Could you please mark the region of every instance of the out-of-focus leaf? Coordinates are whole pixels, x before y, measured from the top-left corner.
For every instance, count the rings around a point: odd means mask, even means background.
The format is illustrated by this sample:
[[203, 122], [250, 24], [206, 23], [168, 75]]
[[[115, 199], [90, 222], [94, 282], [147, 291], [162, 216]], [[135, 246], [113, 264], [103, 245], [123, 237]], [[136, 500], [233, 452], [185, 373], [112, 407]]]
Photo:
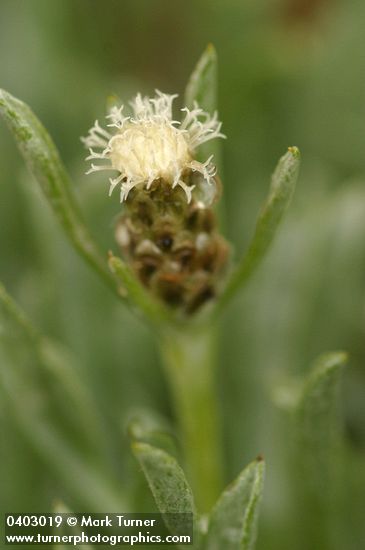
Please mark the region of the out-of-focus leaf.
[[153, 411], [143, 409], [139, 409], [130, 414], [129, 420], [127, 426], [128, 434], [132, 441], [146, 443], [163, 450], [177, 459], [178, 453], [176, 443], [176, 441], [166, 420], [162, 418]]
[[[74, 359], [68, 351], [53, 341], [41, 335], [0, 283], [0, 321], [1, 325], [0, 344], [1, 351], [17, 366], [12, 368], [22, 375], [24, 384], [30, 389], [33, 384], [37, 385], [37, 394], [40, 390], [41, 384], [35, 382], [37, 376], [44, 376], [48, 386], [43, 390], [50, 396], [55, 388], [60, 396], [60, 405], [65, 405], [62, 409], [62, 413], [65, 420], [69, 420], [79, 432], [79, 437], [85, 440], [93, 449], [98, 449], [104, 440], [103, 435], [104, 428], [96, 411], [92, 398], [77, 372], [74, 363]], [[35, 368], [28, 367], [23, 372], [22, 365], [27, 359], [33, 359]], [[56, 396], [52, 395], [53, 405], [56, 406]], [[6, 369], [5, 363], [2, 369]]]
[[220, 550], [223, 548], [227, 550], [253, 550], [256, 540], [259, 505], [263, 488], [265, 466], [262, 459], [258, 459], [246, 467], [234, 482], [224, 491], [211, 513], [205, 547], [208, 550]]
[[[185, 96], [185, 104], [190, 109], [194, 108], [194, 102], [197, 102], [202, 109], [212, 116], [217, 109], [217, 54], [213, 45], [209, 44], [203, 53], [189, 79], [186, 87]], [[220, 140], [216, 139], [205, 144], [202, 144], [197, 154], [198, 159], [204, 161], [211, 155], [214, 154], [214, 163], [220, 168], [221, 144]]]
[[304, 385], [297, 404], [295, 414], [295, 429], [298, 440], [298, 451], [302, 460], [307, 468], [310, 475], [307, 482], [319, 490], [323, 486], [331, 473], [330, 464], [334, 455], [338, 449], [339, 425], [336, 412], [337, 406], [337, 398], [339, 377], [347, 361], [347, 355], [343, 352], [333, 352], [321, 356], [314, 365], [313, 369]]
[[294, 147], [290, 147], [285, 155], [280, 159], [272, 177], [269, 195], [262, 209], [257, 221], [254, 235], [248, 250], [228, 281], [226, 288], [219, 301], [218, 310], [234, 296], [237, 291], [245, 285], [264, 257], [274, 238], [284, 214], [291, 200], [295, 187], [299, 172], [300, 162], [300, 154], [298, 148]]
[[297, 503], [296, 511], [298, 515], [297, 530], [298, 540], [304, 539], [306, 548], [316, 547], [326, 550], [344, 547], [335, 533], [344, 532], [341, 528], [337, 530], [343, 521], [341, 512], [345, 487], [343, 477], [340, 420], [338, 413], [338, 402], [339, 378], [348, 358], [344, 352], [332, 352], [319, 357], [303, 386], [294, 409], [294, 450], [292, 476], [293, 497]]
[[72, 193], [69, 178], [55, 145], [45, 128], [27, 105], [4, 90], [0, 90], [0, 112], [12, 133], [30, 171], [36, 179], [71, 243], [77, 251], [103, 279], [113, 291], [117, 291], [116, 284], [112, 275], [107, 268], [107, 264], [84, 223], [78, 207]]
[[208, 112], [213, 113], [217, 107], [217, 56], [216, 51], [213, 45], [209, 44], [203, 53], [189, 79], [185, 93], [185, 103], [188, 108], [193, 108], [194, 105], [194, 101], [198, 102], [199, 106]]
[[[97, 448], [104, 443], [98, 424], [99, 421], [87, 394], [76, 374], [58, 353], [58, 348], [44, 339], [30, 323], [24, 314], [0, 284], [0, 390], [3, 401], [28, 442], [53, 474], [62, 479], [69, 491], [80, 504], [86, 505], [97, 511], [126, 509], [124, 501], [117, 491], [115, 481], [101, 466], [101, 458]], [[58, 386], [62, 399], [61, 414], [57, 415], [57, 408], [53, 391], [54, 386]], [[72, 417], [67, 419], [66, 405]], [[66, 426], [68, 430], [65, 436]]]
[[6, 381], [2, 381], [8, 406], [23, 433], [25, 438], [50, 471], [63, 481], [64, 485], [81, 506], [88, 506], [92, 511], [102, 513], [107, 509], [115, 512], [128, 509], [123, 497], [121, 485], [116, 486], [115, 479], [110, 478], [107, 471], [102, 471], [99, 466], [96, 466], [84, 456], [77, 452], [64, 435], [40, 413], [36, 417], [34, 409], [31, 415], [24, 405], [23, 399], [24, 395], [18, 391], [20, 386], [19, 381], [9, 376]]
[[164, 516], [168, 529], [173, 533], [181, 531], [181, 527], [179, 514], [195, 514], [195, 507], [192, 493], [184, 473], [182, 469], [174, 458], [163, 450], [148, 444], [135, 441], [132, 445], [132, 449], [142, 469], [159, 510]]

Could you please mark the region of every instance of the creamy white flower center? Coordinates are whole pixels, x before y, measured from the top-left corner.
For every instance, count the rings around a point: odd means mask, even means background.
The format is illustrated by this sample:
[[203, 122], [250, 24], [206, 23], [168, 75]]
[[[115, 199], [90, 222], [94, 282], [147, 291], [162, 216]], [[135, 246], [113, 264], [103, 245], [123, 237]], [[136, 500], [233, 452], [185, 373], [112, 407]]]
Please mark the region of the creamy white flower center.
[[115, 178], [110, 178], [110, 193], [120, 184], [121, 201], [126, 200], [131, 189], [139, 185], [149, 188], [155, 180], [162, 180], [173, 188], [180, 186], [186, 194], [187, 200], [191, 200], [193, 185], [187, 184], [189, 172], [198, 172], [207, 184], [213, 183], [215, 168], [211, 162], [212, 156], [203, 163], [194, 160], [193, 155], [197, 147], [212, 139], [225, 136], [220, 133], [221, 124], [218, 120], [216, 112], [212, 117], [195, 104], [192, 110], [187, 108], [181, 109], [185, 114], [181, 122], [172, 120], [172, 103], [176, 95], [168, 95], [157, 91], [155, 98], [143, 97], [139, 93], [131, 104], [133, 116], [123, 115], [123, 107], [113, 108], [107, 118], [112, 122], [107, 126], [115, 129], [112, 133], [102, 128], [97, 121], [83, 140], [90, 152], [88, 159], [108, 160], [108, 164], [91, 165], [89, 172], [104, 170], [115, 170], [120, 174]]
[[161, 178], [172, 184], [177, 183], [184, 168], [190, 162], [191, 158], [185, 134], [169, 124], [152, 122], [148, 123], [128, 123], [109, 141], [109, 156], [113, 168], [124, 174], [128, 180], [150, 183], [157, 178]]

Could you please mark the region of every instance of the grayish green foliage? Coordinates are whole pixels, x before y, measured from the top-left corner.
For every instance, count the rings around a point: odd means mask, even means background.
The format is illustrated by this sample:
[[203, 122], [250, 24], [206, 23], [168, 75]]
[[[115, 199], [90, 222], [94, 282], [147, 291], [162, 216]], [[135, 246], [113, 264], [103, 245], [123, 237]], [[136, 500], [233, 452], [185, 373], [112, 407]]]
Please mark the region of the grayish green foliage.
[[310, 475], [307, 482], [319, 492], [324, 488], [327, 492], [331, 479], [333, 459], [337, 454], [340, 433], [337, 408], [338, 384], [340, 375], [347, 361], [347, 355], [342, 352], [333, 352], [321, 356], [316, 362], [308, 378], [304, 384], [295, 409], [295, 430], [298, 440], [298, 449], [301, 459]]
[[[152, 445], [139, 441], [134, 441], [131, 447], [143, 471], [156, 502], [158, 508], [161, 513], [193, 513], [195, 518], [194, 548], [201, 548], [205, 550], [219, 550], [223, 548], [230, 550], [253, 550], [256, 538], [259, 508], [263, 487], [265, 467], [263, 460], [258, 459], [248, 465], [233, 483], [224, 491], [208, 517], [208, 531], [203, 530], [204, 522], [200, 522], [196, 512], [192, 492], [181, 468], [175, 459], [167, 452]], [[174, 525], [168, 525], [170, 531], [174, 532]], [[130, 435], [134, 438], [134, 427]]]
[[[163, 450], [148, 444], [135, 441], [132, 445], [132, 449], [143, 471], [155, 500], [160, 513], [165, 514], [185, 514], [190, 513], [195, 516], [195, 507], [192, 493], [183, 471], [175, 459]], [[165, 520], [169, 529], [173, 533], [178, 531], [180, 525], [173, 522], [178, 521], [178, 516], [175, 520], [167, 515]]]
[[[95, 449], [99, 448], [95, 440], [103, 439], [101, 421], [93, 406], [92, 398], [78, 375], [74, 359], [68, 351], [55, 342], [41, 335], [28, 319], [25, 314], [8, 294], [0, 282], [0, 317], [2, 329], [0, 336], [2, 344], [2, 350], [9, 358], [9, 363], [14, 363], [13, 374], [21, 372], [21, 368], [17, 366], [16, 357], [19, 350], [24, 350], [27, 356], [24, 360], [33, 358], [35, 364], [33, 368], [29, 368], [24, 374], [29, 380], [29, 385], [34, 384], [37, 376], [37, 369], [43, 372], [54, 388], [61, 388], [62, 395], [66, 395], [72, 405], [73, 415], [77, 414], [80, 437], [87, 440]], [[6, 368], [4, 363], [2, 373], [6, 376]], [[16, 341], [17, 346], [13, 346]]]
[[294, 422], [292, 426], [294, 434], [294, 451], [292, 459], [292, 475], [295, 480], [293, 488], [293, 496], [300, 518], [298, 525], [298, 538], [305, 538], [306, 547], [319, 547], [325, 550], [341, 550], [346, 542], [338, 538], [337, 531], [341, 533], [344, 520], [342, 511], [345, 481], [342, 459], [344, 450], [338, 406], [339, 379], [348, 357], [342, 352], [333, 352], [320, 356], [300, 389], [294, 409]]
[[[218, 86], [217, 71], [217, 56], [216, 51], [213, 45], [209, 44], [203, 53], [189, 79], [185, 93], [185, 105], [190, 109], [194, 108], [194, 103], [197, 102], [202, 109], [212, 115], [217, 109], [217, 90]], [[221, 139], [216, 139], [201, 146], [197, 154], [198, 159], [204, 161], [213, 153], [214, 157], [213, 161], [221, 170]]]
[[[228, 480], [239, 468], [242, 458], [263, 444], [269, 464], [269, 476], [257, 547], [261, 550], [359, 550], [365, 539], [364, 505], [365, 487], [364, 310], [365, 236], [365, 123], [364, 32], [365, 2], [314, 2], [230, 2], [199, 0], [193, 2], [139, 1], [113, 2], [112, 18], [106, 2], [75, 0], [38, 1], [4, 0], [0, 2], [0, 48], [1, 86], [27, 101], [49, 126], [64, 155], [65, 165], [75, 174], [85, 173], [84, 151], [78, 140], [96, 117], [104, 117], [104, 98], [111, 90], [127, 102], [139, 89], [147, 94], [157, 87], [173, 94], [204, 44], [214, 37], [219, 55], [219, 105], [228, 139], [224, 144], [227, 162], [223, 182], [229, 234], [234, 243], [248, 243], [259, 198], [265, 194], [265, 174], [269, 174], [278, 150], [285, 150], [288, 138], [299, 145], [305, 158], [298, 194], [285, 220], [274, 248], [220, 325], [219, 403], [224, 416], [226, 469]], [[162, 412], [170, 411], [173, 404], [166, 391], [148, 332], [113, 300], [68, 248], [52, 212], [31, 188], [33, 182], [0, 122], [0, 225], [1, 277], [37, 323], [75, 351], [87, 385], [98, 399], [95, 405], [107, 413], [105, 434], [120, 446], [114, 458], [121, 475], [127, 475], [121, 489], [126, 492], [131, 483], [130, 454], [120, 439], [119, 427], [134, 404], [155, 407]], [[351, 351], [351, 365], [346, 370], [343, 405], [346, 421], [344, 471], [341, 488], [346, 499], [341, 511], [342, 522], [332, 518], [329, 527], [338, 544], [317, 540], [321, 522], [311, 509], [312, 539], [304, 526], [299, 537], [295, 527], [303, 524], [304, 502], [291, 496], [302, 479], [307, 486], [313, 475], [302, 476], [298, 470], [298, 456], [293, 471], [287, 471], [289, 444], [295, 428], [269, 400], [273, 387], [282, 384], [295, 373], [301, 378], [311, 358], [338, 345]], [[80, 509], [63, 478], [51, 475], [16, 428], [7, 399], [1, 399], [1, 499], [8, 509], [47, 510], [59, 491], [73, 509]], [[112, 219], [120, 206], [105, 196], [105, 176], [81, 177], [76, 190], [94, 235], [104, 243], [112, 241]], [[133, 497], [134, 511], [146, 504], [140, 475]], [[66, 428], [64, 435], [68, 442], [72, 431]], [[290, 406], [297, 396], [296, 392], [286, 403]]]
[[146, 443], [138, 442], [132, 443], [132, 449], [137, 459], [141, 466], [156, 501], [157, 506], [161, 513], [194, 513], [194, 505], [193, 496], [187, 481], [183, 472], [176, 460], [164, 451]]
[[76, 249], [101, 276], [114, 292], [131, 306], [142, 310], [148, 319], [155, 321], [160, 321], [166, 318], [167, 314], [163, 307], [154, 300], [142, 287], [121, 260], [116, 258], [110, 258], [110, 266], [122, 285], [118, 285], [114, 278], [96, 244], [84, 223], [70, 186], [70, 181], [53, 141], [41, 123], [28, 106], [5, 91], [0, 89], [0, 111], [13, 135], [29, 169], [36, 179], [72, 244]]
[[206, 550], [219, 550], [223, 549], [230, 550], [252, 550], [255, 544], [257, 531], [257, 525], [259, 506], [263, 488], [265, 465], [261, 459], [257, 459], [246, 467], [234, 482], [224, 491], [211, 513], [205, 546]]
[[[110, 272], [82, 220], [71, 191], [68, 177], [52, 140], [37, 118], [27, 106], [2, 90], [0, 97], [1, 111], [12, 132], [30, 170], [35, 177], [74, 247], [119, 295], [156, 325], [169, 321], [169, 315], [163, 306], [154, 300], [135, 278], [128, 267], [118, 258], [111, 256], [109, 262]], [[173, 449], [170, 438], [134, 419], [129, 428], [133, 450], [143, 470], [160, 512], [194, 512], [195, 508], [191, 491], [182, 470], [171, 453]], [[223, 544], [233, 549], [242, 546], [252, 550], [256, 533], [257, 514], [263, 479], [263, 463], [257, 461], [246, 468], [233, 485], [224, 492], [213, 511], [206, 541], [207, 548], [218, 548]], [[246, 258], [231, 281], [227, 294], [237, 290], [265, 253], [291, 196], [297, 174], [299, 153], [294, 147], [281, 161], [273, 177], [270, 195], [258, 222], [255, 236]], [[217, 60], [214, 47], [208, 46], [191, 77], [186, 90], [186, 104], [193, 109], [195, 101], [209, 113], [215, 112], [217, 99]], [[85, 427], [88, 428], [88, 407], [83, 398], [83, 389], [80, 383], [70, 384], [67, 374], [70, 370], [65, 362], [65, 369], [59, 367], [59, 355], [54, 345], [44, 340], [30, 325], [14, 305], [13, 317], [31, 340], [32, 351], [46, 367], [57, 365], [56, 371], [65, 385], [80, 395], [76, 402], [80, 409], [80, 424], [85, 414]], [[27, 417], [21, 416], [21, 423], [30, 434], [36, 447], [42, 449], [46, 456], [53, 456], [52, 447], [62, 459], [61, 464], [80, 474], [78, 460], [67, 446], [59, 441], [57, 433], [51, 433], [50, 428], [38, 414]], [[98, 493], [98, 474], [92, 471], [91, 477], [99, 502], [113, 502], [105, 492], [105, 481], [101, 479]], [[4, 303], [11, 311], [12, 303], [3, 290]], [[88, 468], [84, 467], [82, 479], [87, 484]], [[46, 449], [44, 444], [47, 440], [54, 443]], [[219, 153], [217, 144], [215, 152], [217, 162]], [[58, 460], [52, 461], [57, 470]], [[71, 368], [71, 379], [76, 378]], [[207, 154], [202, 146], [201, 155]]]
[[199, 106], [209, 113], [213, 113], [216, 109], [217, 101], [217, 55], [213, 45], [209, 44], [199, 60], [187, 84], [185, 95], [185, 103], [188, 108], [193, 108], [195, 100], [199, 105]]
[[[92, 404], [67, 355], [59, 346], [41, 336], [0, 286], [1, 359], [2, 363], [0, 374], [4, 399], [30, 443], [64, 483], [79, 502], [83, 501], [96, 509], [127, 509], [111, 479], [105, 473], [105, 464], [100, 469], [98, 452], [94, 444], [102, 439]], [[73, 246], [123, 300], [144, 313], [146, 318], [158, 324], [171, 320], [166, 310], [149, 295], [119, 258], [111, 257], [109, 263], [112, 273], [85, 225], [72, 193], [68, 177], [52, 140], [37, 118], [27, 106], [4, 91], [0, 91], [0, 109], [30, 170], [35, 177]], [[337, 453], [339, 430], [336, 414], [336, 398], [339, 375], [347, 359], [344, 353], [331, 353], [320, 358], [304, 386], [295, 407], [295, 428], [300, 459], [305, 472], [305, 483], [318, 493], [331, 486], [333, 456]], [[255, 461], [246, 468], [232, 485], [225, 490], [211, 513], [208, 531], [203, 541], [205, 550], [219, 548], [252, 550], [255, 542], [258, 507], [263, 487], [264, 467], [263, 461]], [[184, 474], [172, 453], [176, 452], [169, 436], [134, 418], [129, 429], [134, 451], [161, 512], [195, 512], [193, 496]], [[267, 253], [293, 194], [299, 170], [300, 156], [297, 148], [293, 147], [281, 158], [273, 175], [269, 195], [258, 219], [255, 232], [247, 252], [230, 279], [216, 311], [226, 304], [249, 279]], [[41, 383], [43, 375], [49, 384], [59, 385], [72, 402], [77, 420], [76, 430], [96, 458], [96, 463], [90, 462], [63, 436], [63, 429], [47, 417], [50, 397]], [[185, 97], [187, 105], [192, 108], [195, 100], [206, 112], [213, 113], [217, 102], [217, 60], [214, 48], [210, 45], [201, 58], [188, 83]], [[209, 150], [219, 160], [219, 141], [202, 148], [198, 154], [206, 158]], [[68, 412], [63, 410], [65, 420]]]
[[[110, 268], [122, 284], [117, 285], [88, 230], [84, 224], [70, 188], [70, 182], [57, 150], [48, 133], [28, 106], [4, 91], [0, 89], [0, 111], [4, 117], [30, 170], [40, 185], [71, 242], [78, 251], [122, 299], [126, 299], [131, 306], [143, 311], [147, 319], [157, 322], [168, 320], [169, 316], [165, 308], [150, 296], [132, 275], [129, 270], [119, 258], [112, 257], [109, 261]], [[297, 148], [293, 147], [280, 160], [272, 178], [270, 193], [257, 222], [255, 234], [247, 253], [233, 274], [221, 298], [219, 307], [226, 303], [246, 281], [264, 256], [274, 237], [277, 228], [288, 205], [293, 193], [298, 174], [300, 154]], [[202, 106], [210, 112], [216, 101], [216, 55], [213, 46], [208, 46], [191, 77], [187, 87], [186, 96], [187, 105], [191, 105], [196, 99]]]
[[5, 91], [0, 89], [0, 111], [13, 135], [27, 165], [29, 169], [41, 187], [55, 214], [65, 231], [73, 246], [102, 277], [111, 288], [115, 289], [113, 278], [97, 246], [84, 223], [70, 187], [70, 181], [53, 141], [44, 127], [28, 106]]
[[[70, 359], [58, 346], [41, 336], [0, 284], [0, 391], [16, 421], [26, 438], [53, 474], [60, 477], [78, 501], [94, 510], [117, 509], [126, 505], [121, 497], [115, 490], [114, 481], [99, 467], [103, 458], [100, 454], [101, 444], [104, 440], [98, 416], [94, 411], [90, 397], [70, 364]], [[68, 421], [76, 431], [80, 449], [75, 447], [63, 434]], [[61, 421], [53, 416], [58, 405]]]

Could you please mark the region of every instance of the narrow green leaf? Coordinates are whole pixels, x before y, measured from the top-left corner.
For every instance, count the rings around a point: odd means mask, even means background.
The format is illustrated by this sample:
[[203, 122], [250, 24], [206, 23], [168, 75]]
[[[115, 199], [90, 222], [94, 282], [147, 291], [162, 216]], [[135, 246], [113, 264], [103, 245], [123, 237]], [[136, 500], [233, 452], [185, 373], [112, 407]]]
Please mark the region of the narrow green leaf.
[[174, 458], [164, 451], [151, 445], [139, 442], [132, 443], [132, 449], [142, 469], [155, 500], [158, 508], [161, 514], [166, 514], [165, 519], [167, 526], [172, 533], [181, 532], [181, 526], [178, 515], [181, 514], [195, 514], [195, 507], [192, 493], [182, 469]]
[[343, 475], [341, 427], [338, 406], [339, 379], [348, 358], [344, 352], [332, 352], [319, 357], [301, 388], [294, 411], [293, 422], [294, 445], [291, 476], [292, 480], [293, 498], [297, 505], [297, 512], [300, 518], [296, 526], [298, 539], [304, 537], [309, 548], [317, 547], [323, 549], [333, 548], [337, 544], [334, 526], [340, 525], [342, 521], [343, 500], [345, 487]]
[[[1, 398], [25, 438], [53, 474], [59, 478], [81, 505], [89, 506], [96, 511], [123, 509], [124, 502], [115, 488], [115, 480], [101, 469], [102, 457], [99, 450], [104, 440], [98, 417], [87, 392], [76, 373], [59, 352], [59, 348], [41, 336], [0, 284], [0, 386]], [[70, 430], [77, 435], [77, 446], [74, 439], [70, 439]], [[61, 403], [55, 399], [61, 394]], [[69, 429], [65, 430], [66, 423]]]
[[[187, 83], [185, 94], [185, 103], [188, 108], [193, 109], [195, 101], [205, 111], [212, 115], [217, 109], [217, 56], [216, 51], [213, 45], [209, 44], [199, 60]], [[221, 141], [216, 139], [201, 146], [198, 151], [197, 156], [198, 160], [205, 161], [210, 155], [214, 154], [214, 162], [220, 169], [221, 161]]]
[[[26, 379], [28, 389], [34, 384], [38, 384], [37, 393], [40, 389], [39, 384], [35, 381], [42, 371], [47, 379], [47, 387], [45, 391], [50, 399], [51, 394], [55, 406], [58, 394], [62, 397], [57, 401], [64, 407], [61, 412], [65, 421], [67, 419], [74, 425], [75, 416], [78, 420], [76, 427], [80, 432], [79, 437], [87, 442], [95, 450], [99, 452], [101, 443], [104, 439], [103, 435], [104, 431], [99, 415], [95, 412], [95, 407], [91, 396], [77, 373], [74, 363], [74, 358], [63, 347], [40, 334], [21, 309], [5, 290], [0, 281], [0, 322], [1, 326], [0, 343], [0, 349], [11, 361], [17, 365], [13, 370]], [[23, 373], [22, 366], [29, 358], [37, 366], [34, 370], [29, 365]], [[19, 352], [24, 351], [24, 356]], [[6, 369], [6, 364], [1, 368]]]
[[[29, 411], [24, 406], [24, 395], [20, 391], [21, 386], [19, 381], [9, 372], [5, 380], [0, 380], [4, 390], [4, 396], [9, 411], [14, 417], [25, 439], [31, 446], [47, 468], [61, 481], [63, 485], [81, 506], [85, 506], [96, 512], [128, 510], [122, 492], [122, 487], [116, 485], [115, 479], [99, 467], [93, 464], [93, 460], [76, 451], [74, 446], [56, 426], [48, 420], [42, 412]], [[28, 405], [32, 396], [26, 395]]]
[[269, 195], [262, 209], [257, 221], [254, 235], [247, 252], [230, 278], [218, 304], [219, 309], [227, 303], [236, 293], [241, 288], [245, 285], [261, 262], [273, 241], [281, 221], [292, 197], [295, 187], [299, 172], [300, 162], [300, 154], [298, 148], [294, 147], [290, 147], [285, 155], [280, 159], [272, 177]]
[[55, 145], [44, 127], [28, 106], [5, 91], [0, 89], [0, 112], [13, 135], [27, 166], [39, 184], [42, 190], [71, 243], [77, 251], [99, 274], [112, 290], [116, 292], [116, 286], [112, 275], [107, 268], [107, 264], [85, 225], [71, 190], [70, 181]]
[[339, 378], [348, 358], [345, 352], [334, 352], [323, 355], [318, 359], [302, 389], [295, 411], [295, 429], [298, 442], [298, 453], [303, 464], [310, 474], [306, 483], [312, 484], [315, 489], [328, 485], [328, 476], [332, 474], [330, 465], [337, 449], [339, 437], [339, 423], [337, 415], [337, 399]]
[[216, 51], [213, 45], [209, 44], [199, 60], [188, 82], [185, 93], [185, 103], [188, 108], [193, 108], [195, 101], [198, 102], [199, 106], [209, 113], [213, 113], [217, 107], [217, 56]]
[[149, 293], [138, 280], [136, 276], [126, 264], [118, 257], [116, 257], [111, 254], [109, 258], [109, 266], [112, 272], [120, 283], [118, 293], [126, 299], [132, 307], [137, 306], [145, 315], [148, 319], [156, 323], [159, 323], [170, 320], [171, 316], [166, 307]]
[[259, 506], [263, 488], [265, 466], [262, 459], [258, 459], [246, 467], [234, 482], [224, 491], [211, 513], [205, 547], [208, 550], [253, 550], [256, 541]]
[[192, 494], [184, 473], [182, 469], [174, 458], [164, 451], [145, 443], [137, 442], [132, 443], [132, 449], [144, 473], [154, 497], [157, 505], [161, 513], [194, 513], [194, 503]]
[[[188, 81], [185, 92], [185, 105], [190, 109], [194, 108], [195, 101], [201, 108], [212, 116], [218, 109], [218, 63], [216, 50], [212, 44], [208, 44], [197, 64]], [[215, 139], [201, 145], [196, 152], [196, 156], [197, 160], [204, 162], [213, 154], [213, 162], [217, 168], [217, 172], [220, 179], [224, 178], [222, 158], [222, 139]], [[221, 227], [225, 226], [224, 194], [220, 199], [217, 209], [218, 219]]]

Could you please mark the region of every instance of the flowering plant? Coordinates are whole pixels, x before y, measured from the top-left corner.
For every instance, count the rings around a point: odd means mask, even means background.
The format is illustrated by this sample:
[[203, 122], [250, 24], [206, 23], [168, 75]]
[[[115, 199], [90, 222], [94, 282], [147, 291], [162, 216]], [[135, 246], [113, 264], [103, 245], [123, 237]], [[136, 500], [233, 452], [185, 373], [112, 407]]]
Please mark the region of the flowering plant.
[[[110, 181], [110, 194], [119, 185], [123, 211], [116, 224], [115, 235], [121, 255], [102, 253], [83, 220], [65, 169], [50, 136], [27, 106], [4, 91], [0, 91], [0, 110], [14, 136], [26, 162], [42, 189], [71, 244], [121, 301], [143, 319], [151, 329], [161, 353], [176, 415], [181, 451], [176, 453], [171, 436], [153, 428], [145, 418], [135, 418], [128, 424], [132, 448], [161, 512], [191, 512], [195, 518], [195, 547], [210, 550], [217, 548], [254, 548], [259, 505], [263, 487], [264, 465], [262, 457], [255, 459], [222, 494], [222, 449], [218, 406], [215, 390], [216, 335], [217, 321], [229, 303], [245, 285], [262, 261], [274, 237], [293, 194], [301, 158], [297, 147], [290, 147], [274, 171], [268, 197], [259, 215], [253, 237], [243, 258], [232, 265], [229, 246], [220, 232], [215, 210], [222, 189], [217, 168], [219, 157], [215, 138], [224, 138], [212, 98], [216, 95], [216, 53], [210, 45], [200, 60], [188, 83], [181, 122], [175, 121], [172, 110], [175, 96], [157, 92], [154, 98], [135, 97], [130, 114], [124, 114], [124, 107], [113, 107], [108, 115], [107, 130], [96, 122], [83, 142], [89, 150], [88, 159], [103, 164], [92, 164], [89, 172], [108, 170], [118, 172]], [[104, 438], [100, 428], [97, 450], [93, 436], [89, 438], [90, 448], [98, 457], [98, 468], [88, 467], [72, 446], [63, 441], [62, 428], [49, 425], [36, 407], [32, 413], [38, 422], [30, 427], [30, 414], [19, 407], [19, 426], [34, 439], [37, 448], [57, 464], [61, 453], [68, 469], [59, 468], [60, 475], [66, 478], [70, 472], [79, 472], [82, 463], [84, 479], [94, 488], [95, 498], [87, 503], [96, 510], [102, 505], [119, 512], [128, 507], [108, 475], [108, 466], [100, 457], [100, 443]], [[0, 287], [1, 320], [10, 332], [15, 330], [38, 359], [47, 376], [54, 376], [78, 411], [80, 437], [87, 438], [91, 418], [95, 417], [94, 409], [76, 373], [55, 344], [39, 334], [4, 289]], [[295, 432], [302, 435], [313, 456], [330, 454], [330, 442], [323, 451], [322, 442], [328, 438], [336, 377], [347, 358], [341, 352], [322, 356], [307, 382], [301, 386], [291, 407], [296, 424]], [[13, 373], [5, 373], [4, 383], [9, 392], [11, 404], [17, 409], [22, 398], [18, 391], [19, 381]], [[72, 491], [80, 487], [73, 475]], [[80, 500], [88, 500], [79, 490]], [[93, 426], [100, 425], [96, 417]]]

